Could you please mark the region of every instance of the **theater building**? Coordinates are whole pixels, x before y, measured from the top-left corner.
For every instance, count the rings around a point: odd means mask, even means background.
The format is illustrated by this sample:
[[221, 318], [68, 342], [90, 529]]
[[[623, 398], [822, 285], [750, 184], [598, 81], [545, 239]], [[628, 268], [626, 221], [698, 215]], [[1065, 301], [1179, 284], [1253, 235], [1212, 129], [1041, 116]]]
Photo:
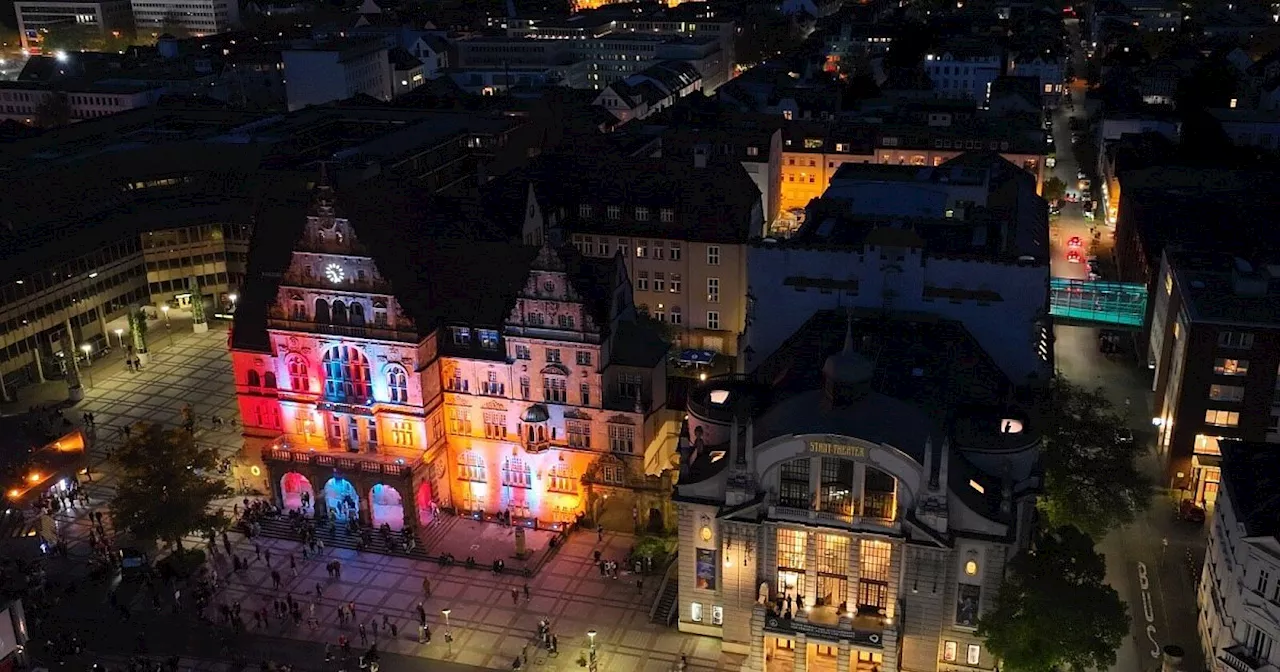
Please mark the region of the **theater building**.
[[978, 619], [993, 601], [1008, 561], [1027, 541], [1034, 504], [1039, 439], [1026, 414], [1008, 404], [1011, 393], [1004, 383], [979, 394], [967, 380], [999, 380], [999, 373], [956, 323], [848, 319], [831, 312], [817, 315], [751, 377], [709, 379], [689, 399], [689, 441], [676, 495], [680, 536], [678, 620], [680, 631], [722, 638], [724, 650], [747, 654], [748, 671], [858, 670], [863, 672], [995, 670], [997, 663], [976, 633]]
[[478, 241], [449, 241], [400, 221], [348, 218], [341, 212], [334, 192], [323, 179], [275, 287], [247, 287], [236, 317], [232, 353], [248, 456], [258, 456], [268, 491], [288, 510], [313, 501], [314, 509], [396, 529], [429, 523], [443, 508], [482, 519], [507, 514], [520, 525], [555, 528], [581, 514], [608, 525], [629, 528], [637, 521], [663, 527], [670, 498], [661, 469], [645, 470], [672, 431], [662, 431], [666, 344], [636, 322], [625, 268], [618, 259], [584, 260], [571, 248]]

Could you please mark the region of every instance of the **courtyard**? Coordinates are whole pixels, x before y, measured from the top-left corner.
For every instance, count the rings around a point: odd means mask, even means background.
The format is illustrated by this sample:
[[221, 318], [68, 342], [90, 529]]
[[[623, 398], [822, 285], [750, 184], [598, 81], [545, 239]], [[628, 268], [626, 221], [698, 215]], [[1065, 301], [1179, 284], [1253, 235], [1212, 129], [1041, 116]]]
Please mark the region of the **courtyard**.
[[[537, 571], [529, 579], [510, 573], [495, 575], [488, 570], [328, 547], [319, 558], [304, 560], [298, 540], [261, 537], [251, 541], [232, 533], [233, 550], [249, 567], [233, 574], [229, 557], [219, 551], [210, 560], [223, 582], [213, 605], [240, 603], [246, 616], [290, 595], [302, 603], [304, 616], [301, 626], [271, 618], [265, 627], [249, 626], [249, 635], [311, 645], [314, 659], [307, 669], [325, 669], [322, 644], [334, 644], [344, 635], [360, 648], [355, 625], [338, 626], [338, 605], [352, 605], [360, 623], [379, 622], [376, 639], [380, 652], [451, 661], [460, 667], [511, 669], [514, 658], [527, 649], [530, 669], [569, 670], [582, 667], [590, 631], [595, 631], [601, 669], [667, 672], [686, 656], [689, 670], [737, 670], [743, 659], [721, 653], [718, 639], [686, 635], [648, 620], [662, 579], [661, 570], [641, 578], [622, 570], [617, 579], [601, 576], [593, 556], [622, 561], [636, 540], [631, 534], [578, 532], [554, 549], [547, 549]], [[196, 439], [233, 459], [241, 448], [234, 388], [224, 329], [192, 334], [175, 326], [172, 341], [154, 347], [151, 363], [140, 372], [127, 371], [122, 362], [105, 359], [94, 363], [93, 382], [82, 403], [66, 410], [66, 417], [78, 421], [83, 413], [94, 413], [97, 441], [89, 457], [94, 480], [87, 485], [93, 508], [104, 508], [116, 484], [105, 452], [125, 439], [119, 428], [138, 422], [181, 423], [183, 406], [190, 405], [197, 420]], [[474, 547], [482, 564], [513, 547], [510, 528], [447, 516], [421, 533], [429, 554]], [[73, 564], [88, 555], [89, 526], [83, 508], [58, 514], [60, 533], [67, 539]], [[56, 382], [25, 391], [21, 404], [52, 403], [66, 395]], [[534, 646], [540, 620], [548, 620], [560, 646], [555, 656]], [[430, 643], [420, 643], [416, 626], [421, 602], [434, 636]], [[131, 607], [138, 612], [168, 613], [169, 604], [158, 609], [138, 591]], [[217, 669], [218, 663], [184, 661], [184, 669]], [[331, 577], [325, 565], [336, 560], [342, 564], [341, 578]], [[313, 604], [318, 627], [310, 627], [306, 617]], [[229, 511], [243, 494], [219, 503]], [[281, 575], [282, 587], [273, 590], [273, 570]], [[431, 596], [423, 595], [423, 578], [431, 580]], [[382, 623], [396, 625], [394, 638]], [[189, 546], [204, 543], [190, 536]], [[104, 594], [83, 599], [104, 601]]]

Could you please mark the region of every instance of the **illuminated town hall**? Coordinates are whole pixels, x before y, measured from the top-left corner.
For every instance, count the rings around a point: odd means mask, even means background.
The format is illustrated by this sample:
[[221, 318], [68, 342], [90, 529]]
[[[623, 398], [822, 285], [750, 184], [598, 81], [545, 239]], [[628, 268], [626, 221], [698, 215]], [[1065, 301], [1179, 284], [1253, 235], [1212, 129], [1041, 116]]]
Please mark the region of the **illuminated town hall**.
[[273, 291], [256, 298], [246, 290], [232, 339], [235, 376], [249, 459], [262, 456], [255, 468], [282, 506], [401, 529], [428, 524], [443, 508], [478, 518], [510, 517], [512, 523], [555, 529], [582, 515], [614, 527], [668, 526], [670, 452], [674, 450], [675, 431], [663, 427], [673, 414], [664, 410], [666, 344], [637, 320], [625, 271], [619, 259], [582, 259], [573, 249], [552, 246], [541, 233], [555, 224], [556, 212], [526, 235], [527, 244], [444, 240], [406, 224], [345, 217], [334, 189], [322, 180]]

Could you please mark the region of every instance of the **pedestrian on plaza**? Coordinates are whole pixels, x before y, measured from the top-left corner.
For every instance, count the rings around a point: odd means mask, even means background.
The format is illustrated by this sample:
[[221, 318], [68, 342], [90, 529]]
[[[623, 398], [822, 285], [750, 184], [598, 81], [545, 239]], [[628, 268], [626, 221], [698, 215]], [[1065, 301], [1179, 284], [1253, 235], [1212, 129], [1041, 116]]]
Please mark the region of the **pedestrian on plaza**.
[[289, 567], [291, 571], [293, 577], [296, 578], [298, 573], [295, 558], [293, 554], [289, 554]]
[[643, 593], [643, 578], [637, 578], [636, 582], [637, 590], [638, 595]]
[[362, 646], [368, 646], [368, 638], [367, 631], [366, 627], [364, 623], [360, 623], [358, 627], [359, 636], [361, 641]]
[[431, 582], [428, 577], [424, 577], [422, 583], [422, 587], [424, 594], [424, 596], [429, 598], [431, 595]]
[[598, 525], [597, 530], [598, 542], [603, 542], [604, 529], [602, 525]]
[[518, 604], [519, 598], [519, 590], [513, 586], [511, 589], [511, 594], [513, 605]]
[[550, 652], [554, 654], [558, 654], [558, 636], [554, 634], [550, 634]]
[[264, 555], [267, 566], [270, 567], [271, 565], [271, 552], [270, 548], [265, 550]]
[[347, 606], [350, 614], [353, 619], [357, 618], [356, 617], [356, 609], [353, 601], [349, 601]]
[[271, 570], [271, 577], [273, 584], [273, 588], [278, 590], [281, 585], [281, 577], [280, 573], [276, 570]]
[[316, 597], [321, 599], [322, 595], [322, 590], [320, 582], [315, 582], [315, 589]]
[[376, 641], [379, 631], [379, 627], [378, 622], [376, 616], [370, 619], [369, 626], [372, 632], [373, 637]]
[[423, 603], [419, 602], [417, 606], [417, 610], [419, 617], [420, 624], [424, 626], [426, 625], [427, 618], [425, 609]]
[[256, 559], [261, 560], [262, 558], [262, 553], [261, 548], [257, 542], [254, 542], [254, 546]]

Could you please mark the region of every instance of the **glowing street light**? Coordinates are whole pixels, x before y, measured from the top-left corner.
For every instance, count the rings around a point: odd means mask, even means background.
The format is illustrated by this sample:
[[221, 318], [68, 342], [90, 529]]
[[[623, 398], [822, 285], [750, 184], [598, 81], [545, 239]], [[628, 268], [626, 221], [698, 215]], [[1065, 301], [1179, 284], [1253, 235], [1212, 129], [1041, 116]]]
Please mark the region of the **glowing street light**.
[[89, 386], [91, 389], [93, 385], [91, 369], [92, 364], [91, 359], [92, 346], [87, 343], [81, 346], [81, 350], [86, 354], [86, 365], [85, 369], [88, 380]]
[[166, 328], [168, 328], [170, 323], [169, 316], [169, 312], [170, 308], [168, 305], [164, 305], [160, 308], [165, 318]]
[[445, 639], [449, 649], [449, 654], [452, 655], [452, 643], [453, 639], [451, 631], [450, 618], [451, 609], [446, 608], [441, 610], [441, 614], [444, 616], [446, 623]]
[[124, 348], [123, 334], [124, 330], [122, 328], [118, 328], [114, 330], [114, 332], [119, 340], [120, 346], [122, 348]]

